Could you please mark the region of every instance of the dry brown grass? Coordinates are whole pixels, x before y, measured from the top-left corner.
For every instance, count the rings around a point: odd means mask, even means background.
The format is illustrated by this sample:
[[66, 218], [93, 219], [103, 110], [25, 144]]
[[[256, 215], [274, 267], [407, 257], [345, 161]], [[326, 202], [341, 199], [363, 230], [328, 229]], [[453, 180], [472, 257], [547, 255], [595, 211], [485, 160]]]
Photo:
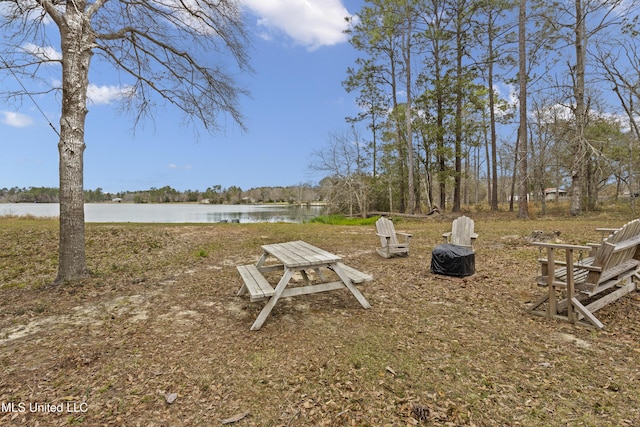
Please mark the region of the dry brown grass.
[[[524, 240], [533, 230], [560, 231], [565, 242], [584, 243], [600, 238], [593, 228], [619, 226], [631, 218], [623, 213], [593, 215], [580, 219], [561, 217], [517, 221], [512, 214], [473, 215], [480, 238], [476, 244], [476, 275], [462, 279], [434, 275], [429, 272], [431, 250], [450, 227], [451, 215], [399, 222], [396, 229], [414, 233], [410, 257], [384, 260], [375, 253], [374, 226], [332, 226], [315, 224], [87, 225], [87, 249], [92, 278], [54, 288], [46, 286], [56, 275], [57, 222], [14, 218], [0, 219], [0, 403], [26, 403], [26, 412], [0, 412], [0, 425], [211, 426], [238, 415], [238, 426], [395, 426], [399, 425], [554, 426], [603, 426], [640, 425], [640, 330], [639, 295], [634, 292], [597, 313], [608, 329], [599, 331], [527, 315], [524, 307], [542, 291], [534, 284], [538, 251]], [[234, 295], [242, 283], [234, 266], [257, 261], [261, 244], [301, 239], [343, 256], [346, 263], [373, 275], [375, 280], [359, 287], [373, 307], [365, 311], [346, 290], [306, 296], [281, 301], [259, 332], [248, 330], [263, 305]], [[87, 403], [86, 412], [56, 414], [29, 412], [29, 403]], [[166, 394], [177, 393], [174, 403], [167, 403]]]

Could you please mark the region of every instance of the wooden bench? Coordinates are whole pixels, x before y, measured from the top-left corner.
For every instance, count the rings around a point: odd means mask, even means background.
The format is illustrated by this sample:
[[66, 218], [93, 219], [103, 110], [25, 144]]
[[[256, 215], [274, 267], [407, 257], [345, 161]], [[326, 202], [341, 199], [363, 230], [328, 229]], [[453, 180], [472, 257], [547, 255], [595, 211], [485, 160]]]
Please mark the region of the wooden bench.
[[348, 266], [342, 263], [337, 263], [342, 270], [347, 274], [352, 283], [357, 284], [373, 280], [372, 276], [355, 269], [355, 268]]
[[[589, 266], [593, 263], [594, 257], [588, 257], [583, 259], [580, 259], [574, 263], [573, 276], [575, 283], [581, 283], [585, 281], [589, 271], [583, 267]], [[538, 261], [541, 265], [544, 271], [542, 275], [537, 277], [537, 282], [539, 286], [547, 286], [548, 274], [547, 258], [539, 258]], [[561, 282], [566, 282], [566, 278], [568, 273], [566, 267], [555, 268], [555, 277]], [[565, 261], [555, 260], [555, 265], [566, 265]]]
[[[586, 318], [589, 325], [602, 329], [604, 325], [592, 313], [637, 288], [634, 279], [640, 279], [640, 219], [636, 219], [616, 230], [599, 244], [583, 246], [535, 242], [533, 244], [547, 249], [547, 257], [539, 260], [542, 274], [538, 279], [538, 284], [548, 286], [548, 293], [529, 307], [529, 313], [550, 318], [559, 318], [576, 324]], [[576, 252], [590, 252], [592, 256], [576, 262], [574, 258]], [[564, 250], [566, 259], [556, 261], [555, 251]], [[591, 301], [586, 306], [581, 303], [587, 300]], [[546, 303], [546, 309], [539, 308]], [[618, 288], [614, 291], [606, 292], [614, 288]], [[566, 310], [566, 315], [559, 314]], [[557, 264], [563, 267], [556, 268]]]
[[252, 302], [264, 300], [269, 298], [274, 294], [275, 290], [258, 269], [255, 265], [242, 265], [236, 267], [243, 280], [244, 284], [238, 292], [238, 296], [242, 295], [246, 292], [248, 292], [250, 296], [250, 301]]
[[[238, 296], [249, 293], [251, 302], [261, 301], [267, 299], [273, 295], [275, 290], [255, 265], [240, 265], [237, 269], [243, 280], [244, 284], [238, 292]], [[337, 264], [348, 277], [352, 283], [357, 284], [373, 280], [372, 276], [340, 262]], [[305, 274], [303, 274], [307, 282], [309, 281]]]

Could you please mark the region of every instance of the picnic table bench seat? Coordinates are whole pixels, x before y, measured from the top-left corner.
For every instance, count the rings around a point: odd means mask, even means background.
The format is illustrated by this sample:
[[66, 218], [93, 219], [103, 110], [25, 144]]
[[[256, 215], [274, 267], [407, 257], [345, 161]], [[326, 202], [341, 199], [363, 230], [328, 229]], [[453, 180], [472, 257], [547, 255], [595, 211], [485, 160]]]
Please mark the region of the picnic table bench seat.
[[358, 284], [369, 281], [373, 280], [373, 276], [362, 272], [354, 268], [349, 266], [342, 263], [337, 263], [342, 270], [342, 271], [346, 273], [349, 278], [354, 284]]
[[[593, 263], [594, 257], [588, 257], [574, 262], [573, 275], [574, 281], [577, 283], [581, 283], [585, 282], [588, 272], [587, 267]], [[561, 260], [554, 260], [555, 265], [564, 265], [564, 267], [555, 268], [555, 278], [560, 282], [557, 286], [561, 286], [561, 283], [566, 283], [567, 273], [566, 262]], [[547, 286], [548, 282], [548, 271], [546, 273], [537, 277], [537, 282], [539, 286]], [[547, 258], [539, 258], [538, 261], [543, 267], [541, 268], [546, 271], [549, 267], [545, 267], [548, 263]]]
[[[275, 290], [263, 275], [261, 271], [254, 265], [239, 265], [237, 269], [244, 283], [244, 285], [238, 293], [239, 296], [248, 291], [251, 303], [267, 299], [273, 295]], [[360, 271], [343, 263], [337, 263], [344, 272], [354, 284], [359, 284], [373, 280], [373, 276]]]
[[274, 295], [275, 290], [255, 265], [239, 265], [237, 269], [244, 283], [237, 295], [241, 295], [248, 291], [251, 302], [261, 301]]
[[[529, 307], [529, 313], [550, 318], [559, 318], [576, 324], [586, 319], [589, 325], [601, 329], [605, 327], [593, 313], [608, 304], [637, 289], [634, 279], [640, 280], [640, 218], [625, 224], [621, 229], [609, 229], [614, 232], [599, 244], [577, 245], [534, 242], [533, 244], [546, 249], [547, 257], [539, 259], [542, 274], [537, 279], [539, 285], [548, 286], [548, 293]], [[574, 261], [575, 253], [589, 252], [592, 256]], [[565, 250], [565, 259], [556, 261], [554, 253], [559, 250]], [[581, 303], [585, 301], [590, 301], [586, 306]], [[546, 304], [546, 309], [539, 308]], [[566, 315], [560, 314], [566, 310]]]

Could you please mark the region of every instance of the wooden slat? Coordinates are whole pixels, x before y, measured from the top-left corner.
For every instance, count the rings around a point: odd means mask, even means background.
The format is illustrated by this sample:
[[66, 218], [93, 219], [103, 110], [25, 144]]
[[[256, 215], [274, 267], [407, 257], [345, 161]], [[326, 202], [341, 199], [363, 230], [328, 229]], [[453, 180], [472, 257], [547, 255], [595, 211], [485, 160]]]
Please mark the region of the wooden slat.
[[576, 298], [572, 298], [571, 303], [577, 310], [580, 314], [589, 320], [589, 322], [599, 329], [603, 329], [604, 325], [592, 314], [592, 312], [582, 305]]
[[313, 264], [318, 263], [326, 263], [335, 262], [338, 257], [335, 255], [329, 252], [317, 247], [303, 241], [295, 241], [290, 244], [292, 250], [296, 251], [295, 252], [304, 256], [306, 260]]
[[637, 246], [640, 242], [640, 235], [633, 237], [619, 243], [616, 243], [614, 249], [614, 253], [615, 253]]
[[633, 280], [629, 280], [627, 284], [610, 293], [603, 297], [598, 299], [590, 304], [586, 306], [586, 309], [593, 313], [601, 308], [625, 295], [630, 292], [634, 291], [636, 288], [636, 284]]
[[254, 265], [242, 265], [236, 267], [243, 280], [245, 286], [240, 290], [239, 295], [245, 289], [249, 292], [251, 302], [257, 301], [271, 297], [274, 293], [274, 289]]
[[478, 234], [474, 230], [474, 221], [466, 216], [461, 216], [454, 220], [452, 224], [452, 231], [444, 233], [443, 236], [447, 241], [449, 243], [456, 245], [468, 247], [472, 247], [472, 241], [478, 237]]
[[289, 268], [295, 268], [326, 263], [338, 262], [342, 259], [338, 256], [302, 241], [290, 242], [266, 245], [262, 246], [264, 251], [282, 261], [285, 266]]
[[352, 282], [357, 284], [373, 280], [372, 276], [355, 269], [355, 268], [348, 266], [342, 263], [336, 263], [347, 275]]
[[567, 249], [581, 251], [581, 250], [586, 251], [590, 250], [592, 248], [589, 246], [578, 245], [566, 244], [551, 243], [543, 242], [532, 242], [531, 244], [534, 246], [538, 246], [546, 248], [554, 249], [567, 250]]
[[339, 280], [334, 282], [324, 283], [320, 284], [305, 286], [301, 286], [289, 288], [285, 289], [282, 294], [282, 298], [309, 294], [315, 293], [324, 292], [345, 288], [346, 288], [345, 284]]
[[376, 222], [377, 233], [380, 237], [381, 243], [384, 248], [387, 244], [392, 245], [397, 245], [398, 243], [397, 237], [394, 226], [391, 220], [385, 217], [380, 217]]
[[456, 245], [467, 246], [471, 246], [471, 235], [474, 234], [474, 222], [469, 218], [465, 216], [462, 216], [453, 221], [452, 225], [452, 229], [451, 242]]

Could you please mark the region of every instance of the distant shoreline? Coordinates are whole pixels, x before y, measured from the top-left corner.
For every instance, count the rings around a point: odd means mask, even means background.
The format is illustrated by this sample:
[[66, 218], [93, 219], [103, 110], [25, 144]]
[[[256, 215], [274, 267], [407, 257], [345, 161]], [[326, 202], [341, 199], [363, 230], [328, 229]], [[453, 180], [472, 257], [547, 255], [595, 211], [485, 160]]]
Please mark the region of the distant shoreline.
[[[274, 203], [268, 204], [222, 204], [182, 203], [153, 203], [99, 202], [99, 203], [84, 203], [85, 222], [114, 223], [203, 223], [229, 222], [233, 223], [278, 222], [299, 223], [307, 221], [323, 213], [324, 205]], [[60, 210], [59, 203], [0, 203], [0, 217], [9, 217], [24, 216], [39, 218], [59, 218]]]

